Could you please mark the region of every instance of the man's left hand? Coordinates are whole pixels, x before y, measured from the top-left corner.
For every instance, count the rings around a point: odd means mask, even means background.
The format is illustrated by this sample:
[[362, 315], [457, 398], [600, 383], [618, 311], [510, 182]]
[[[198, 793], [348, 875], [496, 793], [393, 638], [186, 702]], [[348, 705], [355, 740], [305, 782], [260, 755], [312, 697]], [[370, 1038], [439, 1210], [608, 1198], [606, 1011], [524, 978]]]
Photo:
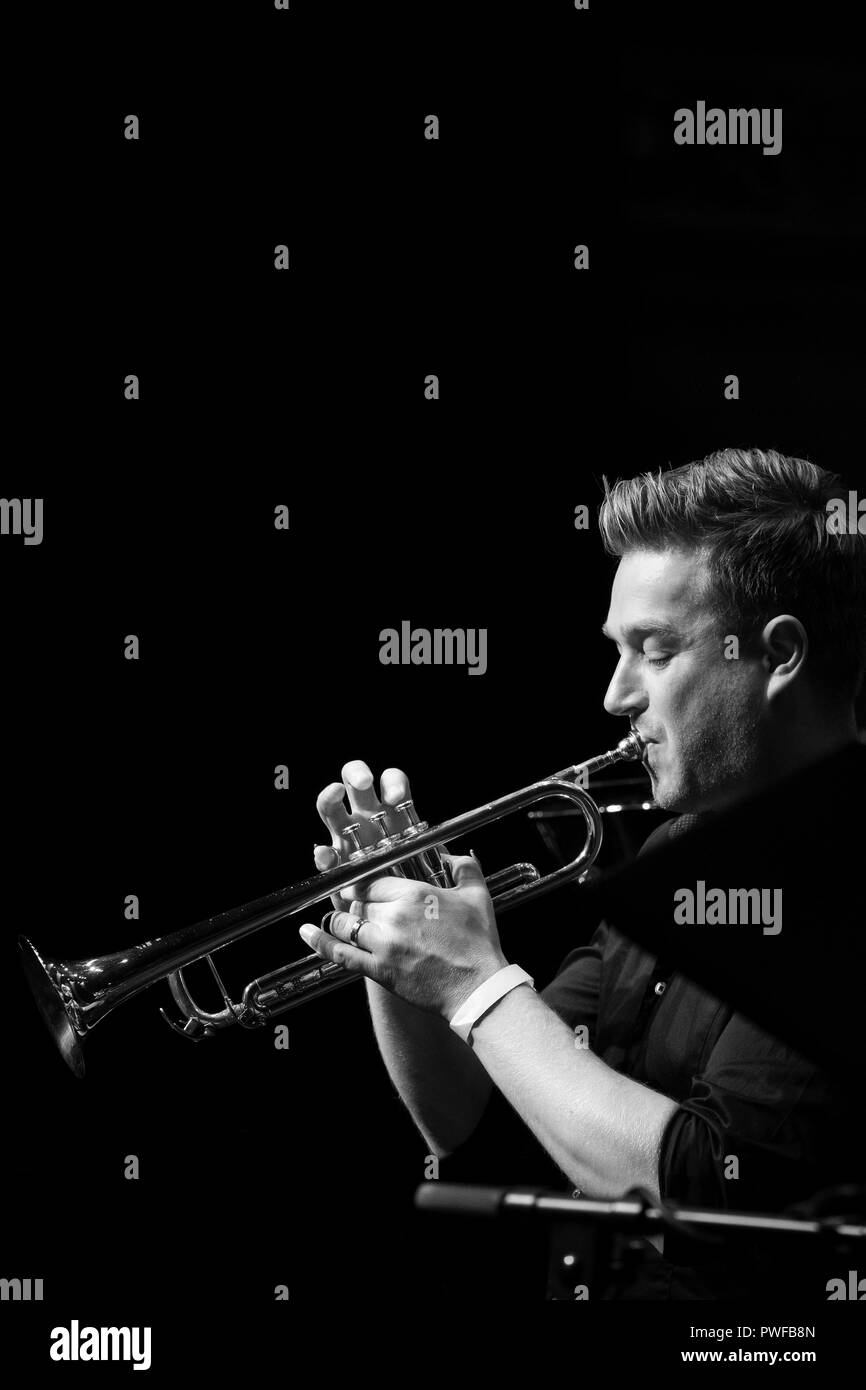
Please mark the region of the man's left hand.
[[[492, 901], [479, 865], [473, 857], [442, 855], [453, 876], [455, 887], [445, 890], [424, 882], [388, 876], [344, 889], [344, 897], [352, 899], [350, 911], [333, 913], [329, 933], [307, 923], [299, 929], [301, 937], [318, 955], [380, 984], [404, 1000], [449, 1021], [474, 990], [509, 963], [501, 949]], [[349, 936], [361, 921], [354, 945]]]

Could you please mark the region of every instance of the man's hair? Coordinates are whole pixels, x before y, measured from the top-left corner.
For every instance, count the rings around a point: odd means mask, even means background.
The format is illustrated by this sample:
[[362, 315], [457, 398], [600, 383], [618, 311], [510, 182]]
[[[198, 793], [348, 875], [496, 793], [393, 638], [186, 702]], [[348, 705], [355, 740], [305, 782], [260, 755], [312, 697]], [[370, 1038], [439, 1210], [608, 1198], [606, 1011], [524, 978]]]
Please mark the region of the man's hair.
[[605, 496], [599, 510], [599, 525], [606, 551], [619, 558], [632, 549], [664, 550], [681, 546], [706, 548], [712, 598], [717, 602], [722, 628], [750, 644], [774, 615], [788, 612], [801, 619], [809, 638], [808, 672], [824, 688], [854, 696], [860, 688], [866, 666], [866, 538], [856, 532], [837, 534], [828, 528], [827, 502], [833, 498], [848, 499], [839, 477], [804, 460], [757, 449], [724, 449], [684, 466], [617, 481], [612, 487], [604, 478]]

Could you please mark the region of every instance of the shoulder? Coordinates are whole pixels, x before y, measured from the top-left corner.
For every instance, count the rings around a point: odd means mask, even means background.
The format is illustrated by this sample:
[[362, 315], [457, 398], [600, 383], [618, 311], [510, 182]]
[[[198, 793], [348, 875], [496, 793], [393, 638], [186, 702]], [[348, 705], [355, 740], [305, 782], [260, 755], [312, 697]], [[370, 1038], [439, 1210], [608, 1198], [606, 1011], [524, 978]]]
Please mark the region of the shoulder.
[[682, 815], [670, 818], [654, 828], [650, 833], [638, 852], [639, 857], [664, 847], [690, 826], [682, 827], [681, 822], [690, 822], [696, 820], [696, 817]]

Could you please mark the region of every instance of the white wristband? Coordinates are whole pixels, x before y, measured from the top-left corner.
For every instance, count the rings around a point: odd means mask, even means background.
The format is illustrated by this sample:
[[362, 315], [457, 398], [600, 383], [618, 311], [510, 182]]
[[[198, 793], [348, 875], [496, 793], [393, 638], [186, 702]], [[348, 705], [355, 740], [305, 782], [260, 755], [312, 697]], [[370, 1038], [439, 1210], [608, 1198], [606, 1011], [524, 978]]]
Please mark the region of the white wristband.
[[450, 1027], [458, 1036], [471, 1045], [470, 1036], [472, 1029], [484, 1014], [507, 993], [522, 983], [528, 983], [534, 990], [534, 981], [519, 965], [511, 964], [498, 971], [473, 992], [461, 1006], [450, 1021]]

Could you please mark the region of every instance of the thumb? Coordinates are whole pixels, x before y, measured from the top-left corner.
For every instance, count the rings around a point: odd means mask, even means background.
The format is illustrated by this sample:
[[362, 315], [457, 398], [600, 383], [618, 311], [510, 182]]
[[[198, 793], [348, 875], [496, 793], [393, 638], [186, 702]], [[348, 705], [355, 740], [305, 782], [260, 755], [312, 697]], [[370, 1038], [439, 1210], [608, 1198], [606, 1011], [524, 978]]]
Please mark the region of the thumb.
[[480, 864], [474, 855], [455, 856], [451, 855], [448, 860], [455, 888], [462, 888], [477, 885], [485, 886], [485, 880]]

